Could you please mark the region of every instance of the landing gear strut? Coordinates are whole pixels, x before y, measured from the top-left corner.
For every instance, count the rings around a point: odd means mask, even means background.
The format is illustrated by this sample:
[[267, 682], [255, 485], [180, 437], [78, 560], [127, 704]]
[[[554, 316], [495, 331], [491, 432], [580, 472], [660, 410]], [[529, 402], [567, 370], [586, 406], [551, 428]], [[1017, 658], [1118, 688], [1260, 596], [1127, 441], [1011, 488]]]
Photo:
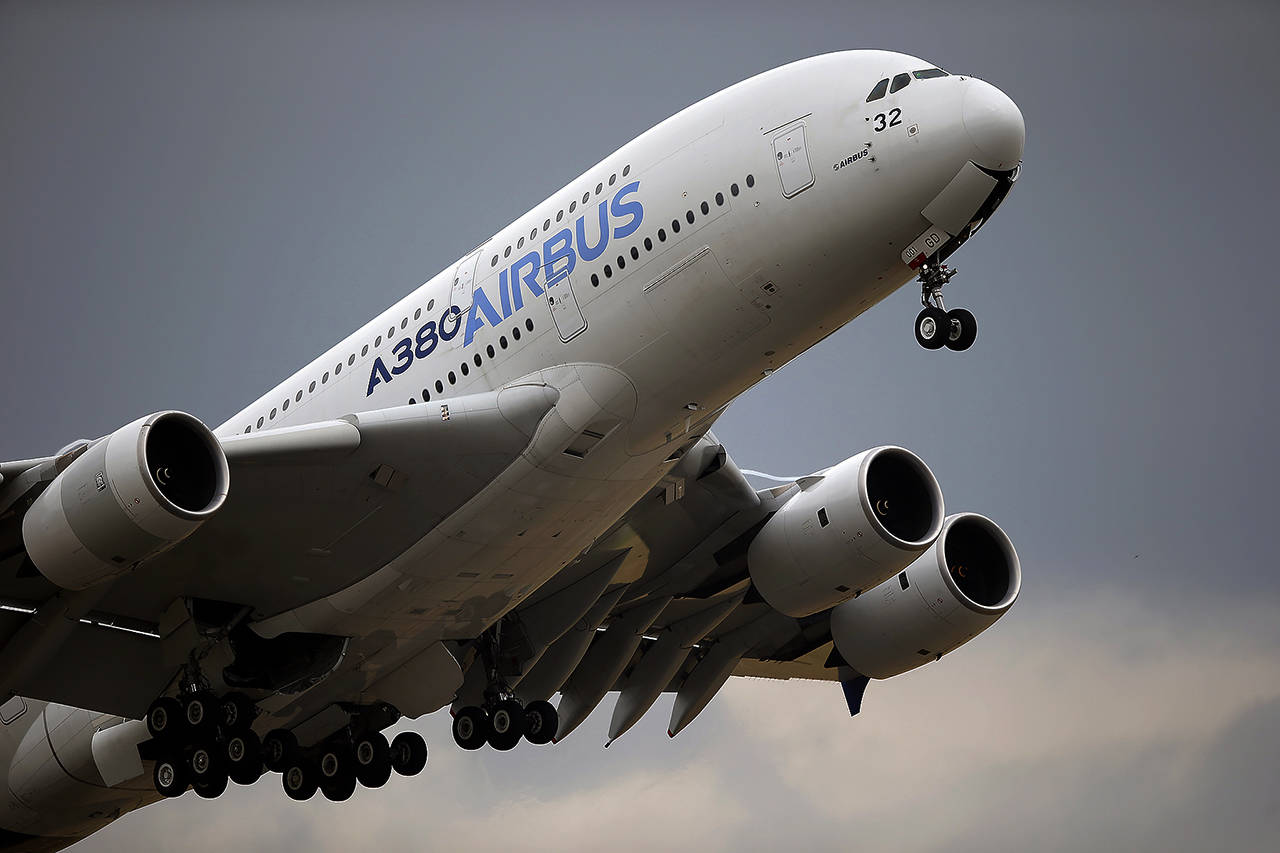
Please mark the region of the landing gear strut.
[[919, 279], [922, 289], [921, 301], [924, 307], [915, 320], [915, 336], [918, 343], [926, 349], [935, 350], [944, 346], [955, 351], [967, 350], [976, 339], [977, 329], [976, 320], [971, 312], [962, 308], [947, 310], [942, 298], [941, 290], [959, 271], [944, 264], [934, 264], [926, 262], [921, 268]]
[[464, 749], [475, 750], [487, 744], [501, 752], [513, 749], [522, 737], [536, 745], [549, 743], [555, 735], [559, 722], [556, 708], [546, 701], [532, 701], [526, 706], [515, 695], [500, 671], [501, 632], [502, 622], [482, 634], [477, 643], [480, 660], [477, 664], [484, 666], [488, 683], [482, 706], [464, 706], [454, 715], [453, 730], [455, 742]]

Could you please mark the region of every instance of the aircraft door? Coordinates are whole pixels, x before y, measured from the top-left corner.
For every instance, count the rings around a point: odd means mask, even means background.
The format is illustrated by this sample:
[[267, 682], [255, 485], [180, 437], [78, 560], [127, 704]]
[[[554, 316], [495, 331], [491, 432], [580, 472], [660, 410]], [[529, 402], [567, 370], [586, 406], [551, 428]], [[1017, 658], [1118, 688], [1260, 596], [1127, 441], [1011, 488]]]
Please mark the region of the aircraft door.
[[576, 300], [570, 275], [565, 271], [560, 272], [557, 277], [553, 272], [554, 263], [544, 267], [543, 272], [546, 281], [545, 294], [551, 313], [552, 318], [562, 342], [567, 343], [586, 329], [587, 322]]
[[798, 122], [776, 133], [772, 140], [775, 159], [778, 169], [784, 197], [790, 198], [813, 185], [815, 178], [808, 156], [805, 135], [805, 123]]
[[474, 276], [481, 250], [477, 249], [461, 261], [454, 270], [449, 305], [458, 308], [465, 313], [471, 306], [474, 283]]

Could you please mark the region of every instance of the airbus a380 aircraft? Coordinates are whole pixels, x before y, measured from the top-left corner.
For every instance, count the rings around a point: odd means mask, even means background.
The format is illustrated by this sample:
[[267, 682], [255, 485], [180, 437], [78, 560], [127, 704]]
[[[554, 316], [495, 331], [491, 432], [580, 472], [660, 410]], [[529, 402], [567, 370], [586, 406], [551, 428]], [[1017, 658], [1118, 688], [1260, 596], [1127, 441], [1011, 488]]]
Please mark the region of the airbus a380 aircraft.
[[617, 691], [609, 738], [623, 734], [665, 692], [676, 693], [668, 734], [681, 732], [731, 675], [839, 680], [854, 714], [869, 678], [888, 678], [938, 658], [993, 624], [1017, 599], [1022, 574], [1012, 543], [994, 522], [973, 513], [946, 515], [936, 478], [915, 454], [879, 446], [795, 482], [757, 492], [708, 429], [735, 397], [917, 276], [923, 292], [915, 336], [925, 347], [964, 350], [976, 337], [972, 314], [943, 306], [944, 262], [995, 211], [1018, 176], [1025, 125], [1015, 103], [991, 85], [898, 53], [857, 50], [811, 58], [756, 76], [695, 104], [628, 143], [214, 430], [186, 413], [161, 411], [49, 457], [0, 464], [0, 757], [8, 782], [0, 802], [1, 847], [57, 850], [140, 805], [193, 788], [204, 798], [278, 770], [288, 797], [340, 799], [424, 768], [427, 745], [411, 731], [386, 740], [387, 726], [452, 704], [454, 740], [465, 749], [547, 743], [568, 736], [610, 691]]

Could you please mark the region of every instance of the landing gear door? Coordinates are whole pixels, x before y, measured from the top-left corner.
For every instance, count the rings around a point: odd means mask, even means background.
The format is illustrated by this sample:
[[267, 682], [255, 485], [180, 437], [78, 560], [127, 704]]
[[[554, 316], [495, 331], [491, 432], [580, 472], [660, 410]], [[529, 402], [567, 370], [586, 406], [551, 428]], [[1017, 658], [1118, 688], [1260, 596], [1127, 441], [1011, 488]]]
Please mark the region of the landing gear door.
[[463, 314], [471, 307], [475, 271], [481, 250], [478, 249], [460, 261], [454, 270], [449, 303], [450, 307], [457, 307]]
[[[578, 305], [569, 273], [563, 269], [564, 263], [552, 263], [543, 268], [544, 279], [547, 283], [545, 287], [545, 297], [550, 308], [552, 318], [562, 342], [567, 343], [586, 329], [587, 322]], [[557, 273], [553, 269], [558, 265], [563, 268]]]
[[805, 135], [805, 124], [800, 122], [775, 133], [772, 141], [775, 159], [778, 169], [784, 197], [790, 198], [813, 185], [815, 178], [808, 156]]

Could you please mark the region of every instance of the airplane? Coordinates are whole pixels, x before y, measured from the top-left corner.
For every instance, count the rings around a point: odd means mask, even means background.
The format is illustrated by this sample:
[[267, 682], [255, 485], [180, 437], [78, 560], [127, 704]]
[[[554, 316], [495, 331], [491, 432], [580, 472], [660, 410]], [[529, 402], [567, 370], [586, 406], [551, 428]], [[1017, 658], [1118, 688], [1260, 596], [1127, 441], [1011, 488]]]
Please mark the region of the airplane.
[[1018, 106], [994, 85], [897, 52], [859, 50], [816, 56], [765, 72], [701, 100], [627, 143], [214, 429], [180, 411], [151, 412], [99, 439], [74, 441], [51, 456], [0, 463], [0, 753], [9, 795], [0, 802], [0, 849], [59, 850], [136, 808], [192, 790], [206, 799], [275, 771], [288, 798], [341, 800], [425, 768], [428, 746], [418, 733], [382, 734], [392, 724], [450, 707], [457, 746], [503, 750], [562, 741], [613, 691], [609, 742], [623, 735], [665, 693], [675, 694], [668, 735], [684, 731], [732, 675], [838, 681], [853, 715], [871, 679], [887, 679], [943, 657], [995, 623], [1018, 599], [1022, 569], [1011, 540], [995, 522], [974, 512], [947, 513], [938, 481], [920, 456], [899, 446], [874, 447], [812, 474], [757, 490], [710, 429], [734, 399], [913, 279], [922, 287], [914, 337], [927, 349], [967, 350], [977, 337], [973, 313], [944, 305], [942, 290], [956, 272], [945, 263], [1002, 204], [1020, 172], [1026, 130]]

